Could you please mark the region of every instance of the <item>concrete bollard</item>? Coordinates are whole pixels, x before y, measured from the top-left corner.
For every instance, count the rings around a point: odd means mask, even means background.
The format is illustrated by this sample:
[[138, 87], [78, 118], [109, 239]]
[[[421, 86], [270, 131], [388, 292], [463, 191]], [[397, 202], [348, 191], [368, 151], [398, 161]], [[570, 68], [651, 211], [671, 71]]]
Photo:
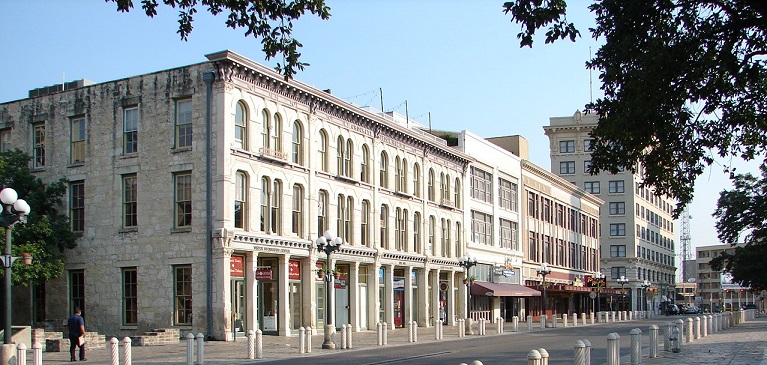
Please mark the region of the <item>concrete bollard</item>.
[[311, 353], [312, 349], [312, 336], [314, 333], [314, 329], [310, 326], [308, 326], [304, 329], [306, 329], [305, 336], [305, 341], [306, 353]]
[[21, 343], [17, 345], [16, 354], [16, 364], [20, 364], [21, 365], [26, 364], [26, 354], [27, 348], [25, 344]]
[[549, 355], [547, 351], [543, 348], [538, 349], [538, 350], [541, 356], [541, 365], [548, 365], [549, 361]]
[[623, 312], [619, 311], [617, 313], [617, 321], [623, 321], [623, 317], [622, 316]]
[[203, 365], [204, 363], [204, 336], [202, 333], [198, 333], [196, 337], [197, 343], [197, 365]]
[[414, 342], [414, 339], [412, 322], [408, 322], [406, 328], [407, 326], [407, 342], [411, 343]]
[[573, 313], [572, 318], [573, 325], [574, 327], [578, 325], [578, 318], [577, 313]]
[[611, 314], [611, 322], [616, 322], [616, 317], [617, 313], [616, 311], [612, 311]]
[[666, 322], [665, 324], [664, 339], [664, 351], [671, 351], [671, 338], [673, 334], [673, 327], [671, 322]]
[[512, 319], [512, 332], [518, 332], [519, 330], [519, 317], [517, 316], [513, 316]]
[[547, 315], [544, 314], [539, 317], [540, 321], [540, 329], [542, 329], [542, 330], [546, 328], [546, 325]]
[[132, 350], [131, 345], [132, 339], [131, 341], [130, 337], [125, 337], [123, 340], [123, 364], [126, 365], [131, 365], [132, 363]]
[[711, 316], [712, 318], [712, 328], [711, 332], [714, 333], [718, 332], [718, 313], [717, 315], [716, 313]]
[[527, 321], [528, 331], [532, 331], [533, 329], [533, 316], [529, 315], [527, 317]]
[[255, 357], [255, 332], [252, 330], [248, 330], [247, 333], [247, 347], [248, 359], [254, 359]]
[[686, 343], [692, 342], [693, 338], [693, 319], [688, 317], [685, 321], [685, 333], [684, 338]]
[[472, 336], [474, 335], [473, 326], [474, 322], [473, 318], [466, 318], [466, 322], [467, 330], [468, 335]]
[[382, 325], [383, 337], [383, 345], [388, 345], [388, 324], [385, 322], [384, 321]]
[[460, 338], [464, 337], [463, 332], [465, 329], [463, 321], [463, 319], [458, 319], [456, 324], [457, 326], [458, 333], [458, 337]]
[[298, 344], [299, 354], [304, 354], [305, 352], [305, 327], [301, 326], [298, 331]]
[[194, 365], [194, 334], [190, 333], [189, 332], [186, 336], [187, 343], [186, 356], [187, 359], [186, 364], [189, 365]]
[[256, 359], [262, 359], [263, 357], [263, 334], [262, 330], [258, 329], [255, 331], [256, 341], [256, 349], [255, 347], [256, 355]]
[[117, 338], [113, 337], [109, 340], [110, 360], [110, 364], [113, 365], [119, 365], [119, 341]]
[[42, 365], [43, 363], [43, 353], [42, 344], [38, 342], [35, 342], [32, 346], [32, 364], [35, 365]]
[[682, 339], [680, 338], [681, 334], [681, 333], [678, 327], [674, 326], [673, 331], [671, 338], [672, 348], [672, 352], [677, 353], [681, 352], [681, 345]]
[[[684, 325], [684, 320], [680, 319], [678, 319], [674, 321], [674, 325], [676, 329], [677, 328], [679, 333], [678, 334], [679, 345], [681, 346], [684, 341], [685, 330]], [[673, 343], [672, 345], [672, 351], [673, 349]]]
[[581, 325], [585, 325], [587, 324], [587, 320], [586, 313], [581, 313]]
[[583, 342], [585, 346], [585, 364], [587, 365], [591, 365], [591, 356], [592, 346], [591, 342], [587, 339], [583, 339]]
[[[345, 340], [346, 338], [346, 349], [351, 349], [353, 348], [352, 343], [353, 332], [351, 324], [344, 324], [346, 325], [341, 325], [346, 327]], [[307, 350], [308, 353], [311, 350]]]
[[568, 315], [566, 314], [562, 314], [563, 327], [568, 327]]
[[658, 358], [658, 326], [653, 324], [649, 326], [649, 358]]
[[590, 312], [590, 324], [595, 324], [595, 314], [594, 312]]
[[478, 360], [476, 360], [472, 361], [469, 365], [483, 365], [483, 363], [482, 362]]
[[440, 333], [441, 321], [437, 321], [434, 327], [434, 332], [435, 340], [440, 340]]
[[553, 315], [552, 316], [552, 328], [557, 328], [558, 326], [558, 318], [555, 314]]
[[412, 321], [413, 333], [413, 340], [414, 342], [418, 342], [418, 326], [416, 321]]
[[376, 328], [377, 342], [378, 346], [382, 346], [383, 344], [382, 324], [383, 323], [379, 322], [376, 324]]
[[541, 365], [541, 354], [536, 350], [531, 350], [528, 354], [528, 365]]
[[501, 317], [496, 317], [496, 328], [497, 334], [502, 334], [503, 332], [503, 322]]
[[576, 340], [575, 342], [574, 349], [574, 365], [586, 365], [585, 358], [585, 346], [584, 342], [580, 340]]
[[641, 362], [641, 337], [642, 331], [637, 328], [630, 330], [631, 340], [631, 365], [639, 365]]
[[710, 325], [709, 318], [708, 316], [704, 315], [703, 317], [702, 315], [701, 332], [701, 336], [703, 337], [707, 337], [708, 335], [708, 330]]
[[695, 340], [700, 339], [701, 335], [701, 322], [700, 317], [695, 317], [694, 320], [693, 336]]
[[616, 333], [611, 333], [607, 335], [607, 365], [620, 365], [619, 358], [620, 360], [620, 353], [619, 355], [620, 350], [619, 345], [617, 342], [618, 336]]

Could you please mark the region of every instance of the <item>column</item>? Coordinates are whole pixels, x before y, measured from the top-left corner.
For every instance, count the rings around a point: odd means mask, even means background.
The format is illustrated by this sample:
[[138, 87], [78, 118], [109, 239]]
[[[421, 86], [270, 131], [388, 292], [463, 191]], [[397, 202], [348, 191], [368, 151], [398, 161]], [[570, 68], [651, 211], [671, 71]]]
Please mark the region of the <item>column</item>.
[[386, 310], [384, 314], [385, 321], [388, 325], [388, 329], [394, 329], [394, 313], [393, 308], [394, 308], [393, 285], [393, 275], [394, 265], [388, 264], [390, 265], [385, 265], [384, 281], [385, 285], [385, 296]]
[[417, 286], [418, 296], [417, 294], [418, 302], [414, 304], [423, 309], [423, 315], [417, 319], [419, 327], [420, 326], [426, 327], [430, 325], [429, 320], [428, 322], [430, 310], [428, 294], [428, 275], [429, 271], [426, 269], [416, 269], [417, 275]]
[[278, 328], [280, 336], [290, 336], [290, 328], [289, 293], [288, 283], [289, 271], [289, 255], [284, 254], [279, 256], [278, 267], [277, 269], [279, 273], [278, 275], [279, 279], [278, 286], [279, 295], [278, 306]]
[[359, 312], [359, 286], [360, 282], [359, 273], [359, 262], [351, 262], [349, 266], [349, 277], [347, 277], [347, 284], [349, 288], [350, 323], [352, 326], [354, 332], [359, 332], [360, 328], [359, 317], [358, 310]]
[[458, 306], [456, 302], [455, 287], [456, 282], [460, 282], [456, 278], [457, 273], [453, 270], [448, 277], [448, 286], [449, 290], [448, 294], [447, 307], [446, 309], [448, 322], [449, 325], [455, 325], [456, 313], [456, 309]]
[[246, 328], [249, 330], [255, 330], [259, 328], [258, 317], [258, 304], [257, 287], [258, 283], [255, 279], [258, 252], [253, 251], [246, 254], [245, 271], [246, 298], [247, 302]]
[[404, 285], [404, 321], [406, 326], [411, 323], [414, 319], [412, 308], [414, 304], [412, 292], [413, 288], [412, 281], [412, 267], [406, 266], [404, 269], [405, 282]]
[[311, 326], [315, 330], [317, 330], [317, 255], [312, 252], [311, 256], [305, 258], [301, 260], [301, 290], [303, 294], [301, 313], [304, 317], [302, 324], [305, 327]]

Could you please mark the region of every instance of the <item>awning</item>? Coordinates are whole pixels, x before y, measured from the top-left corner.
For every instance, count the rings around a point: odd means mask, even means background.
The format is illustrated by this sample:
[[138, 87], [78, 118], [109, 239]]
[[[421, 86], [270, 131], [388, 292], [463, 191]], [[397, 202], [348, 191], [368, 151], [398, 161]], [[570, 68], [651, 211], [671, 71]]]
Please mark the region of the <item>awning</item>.
[[490, 296], [495, 296], [526, 297], [541, 296], [540, 292], [522, 285], [516, 284], [482, 282], [476, 281], [471, 286], [471, 295]]

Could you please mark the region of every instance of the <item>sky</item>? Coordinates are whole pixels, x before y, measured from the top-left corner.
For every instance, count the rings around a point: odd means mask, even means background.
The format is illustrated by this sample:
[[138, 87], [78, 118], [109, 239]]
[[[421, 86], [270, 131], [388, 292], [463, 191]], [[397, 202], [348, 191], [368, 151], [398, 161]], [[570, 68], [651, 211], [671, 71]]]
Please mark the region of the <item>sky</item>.
[[[568, 19], [576, 24], [582, 35], [574, 44], [568, 40], [544, 45], [543, 32], [536, 37], [533, 49], [520, 47], [516, 35], [520, 29], [502, 10], [503, 0], [458, 1], [454, 0], [326, 0], [331, 9], [331, 18], [326, 21], [307, 15], [295, 22], [294, 36], [303, 44], [301, 60], [311, 65], [296, 75], [295, 79], [320, 89], [330, 89], [334, 95], [354, 104], [381, 108], [381, 95], [385, 111], [394, 110], [434, 129], [459, 131], [464, 129], [483, 137], [522, 135], [530, 142], [530, 161], [550, 169], [549, 141], [542, 130], [551, 117], [570, 116], [591, 100], [602, 96], [597, 72], [589, 73], [584, 64], [599, 47], [601, 40], [594, 40], [588, 30], [594, 23], [594, 16], [587, 10], [588, 1], [568, 0]], [[194, 28], [187, 42], [181, 41], [177, 31], [177, 10], [161, 5], [155, 18], [149, 18], [141, 11], [140, 0], [134, 0], [136, 7], [131, 13], [118, 13], [113, 2], [77, 0], [40, 0], [30, 1], [0, 0], [0, 68], [4, 73], [0, 85], [0, 103], [26, 98], [30, 89], [81, 79], [103, 82], [206, 61], [205, 54], [228, 49], [268, 66], [274, 66], [279, 60], [265, 61], [259, 40], [245, 37], [242, 29], [233, 30], [225, 26], [225, 16], [213, 17], [203, 9], [195, 15]], [[691, 247], [719, 244], [712, 216], [720, 190], [732, 188], [720, 165], [732, 162], [721, 159], [696, 182], [695, 199], [690, 206], [691, 218]], [[742, 171], [757, 171], [754, 164], [736, 163]], [[678, 221], [675, 225], [678, 243], [682, 226]]]

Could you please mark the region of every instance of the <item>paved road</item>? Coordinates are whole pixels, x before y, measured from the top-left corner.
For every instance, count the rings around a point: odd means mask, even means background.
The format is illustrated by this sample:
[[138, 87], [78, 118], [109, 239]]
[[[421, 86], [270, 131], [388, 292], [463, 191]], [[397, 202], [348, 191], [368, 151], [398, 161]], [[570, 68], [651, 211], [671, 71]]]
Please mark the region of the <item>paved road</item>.
[[[647, 359], [648, 328], [651, 324], [662, 325], [666, 320], [686, 317], [659, 317], [653, 320], [626, 321], [564, 328], [528, 331], [524, 324], [520, 325], [521, 332], [511, 332], [508, 324], [503, 335], [495, 335], [495, 326], [488, 326], [487, 335], [458, 338], [456, 327], [444, 327], [444, 340], [435, 342], [432, 328], [419, 328], [418, 343], [407, 343], [407, 332], [402, 329], [389, 332], [388, 346], [377, 346], [374, 330], [354, 334], [354, 350], [321, 350], [322, 335], [313, 336], [311, 354], [298, 354], [298, 337], [284, 337], [264, 336], [264, 360], [247, 360], [246, 340], [234, 342], [206, 342], [205, 347], [205, 363], [213, 365], [258, 364], [262, 363], [277, 364], [362, 364], [366, 365], [383, 364], [452, 364], [469, 363], [474, 360], [480, 360], [485, 364], [527, 364], [527, 354], [531, 349], [543, 347], [550, 353], [550, 365], [572, 364], [574, 340], [587, 338], [593, 343], [592, 364], [598, 365], [606, 363], [606, 335], [612, 331], [621, 334], [621, 345], [622, 363], [629, 364], [630, 329], [639, 328], [643, 331], [644, 356], [641, 362], [646, 365], [663, 364], [687, 365], [698, 364], [767, 365], [767, 360], [763, 363], [767, 341], [767, 315], [762, 317], [704, 338], [683, 347], [683, 352], [676, 354], [662, 351], [662, 344], [659, 358]], [[132, 363], [137, 365], [174, 363], [186, 364], [186, 343], [157, 346], [132, 347]], [[92, 349], [88, 353], [89, 363], [110, 364], [109, 349]], [[44, 364], [68, 364], [68, 353], [44, 353]], [[122, 362], [122, 348], [120, 354]]]

